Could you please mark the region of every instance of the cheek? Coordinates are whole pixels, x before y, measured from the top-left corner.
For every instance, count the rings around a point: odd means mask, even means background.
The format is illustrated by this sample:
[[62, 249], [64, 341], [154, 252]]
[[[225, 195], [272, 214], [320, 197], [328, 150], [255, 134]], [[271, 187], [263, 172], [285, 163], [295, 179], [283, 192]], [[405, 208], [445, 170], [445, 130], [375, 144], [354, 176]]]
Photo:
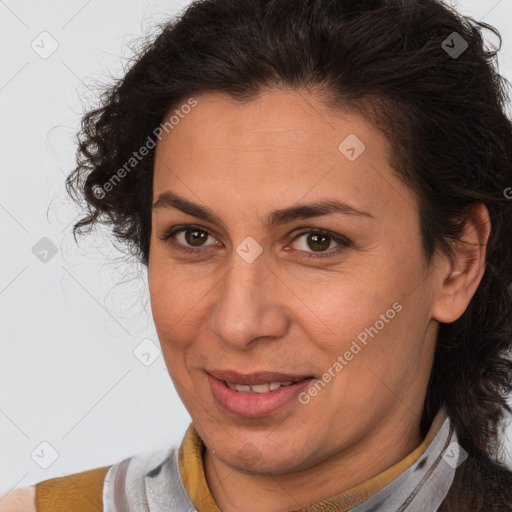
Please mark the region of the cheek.
[[148, 265], [148, 280], [152, 314], [164, 361], [176, 389], [181, 398], [185, 402], [186, 396], [182, 396], [182, 386], [187, 386], [186, 382], [188, 378], [185, 371], [185, 359], [187, 347], [186, 338], [180, 334], [185, 313], [185, 301], [179, 292], [180, 284], [175, 281], [170, 273], [153, 258]]
[[[330, 356], [332, 365], [339, 356], [344, 356], [352, 370], [344, 373], [361, 372], [368, 374], [367, 367], [378, 369], [380, 373], [400, 375], [400, 368], [416, 358], [421, 348], [421, 342], [428, 319], [429, 295], [422, 282], [425, 276], [413, 249], [410, 253], [400, 250], [394, 251], [390, 249], [385, 255], [381, 255], [363, 269], [359, 268], [357, 273], [341, 275], [336, 285], [326, 283], [324, 288], [326, 292], [323, 296], [317, 293], [310, 297], [310, 303], [315, 305], [315, 311], [329, 329], [323, 327], [322, 331], [308, 330], [319, 347]], [[324, 338], [321, 332], [328, 333]]]
[[330, 352], [334, 350], [343, 353], [354, 339], [377, 322], [381, 322], [381, 315], [389, 311], [386, 318], [394, 318], [396, 311], [391, 307], [402, 298], [401, 288], [399, 280], [395, 279], [391, 268], [384, 264], [383, 258], [377, 258], [370, 263], [351, 269], [346, 269], [340, 273], [327, 274], [321, 279], [312, 280], [309, 289], [295, 283], [294, 292], [307, 305], [302, 314], [294, 316], [300, 322], [304, 322], [306, 318], [310, 318], [307, 329], [310, 335], [321, 343], [324, 348]]
[[175, 279], [175, 276], [171, 269], [167, 267], [156, 251], [150, 257], [148, 268], [148, 276], [149, 290], [153, 320], [163, 349], [167, 349], [167, 340], [171, 338], [175, 329], [179, 324], [179, 320], [183, 315], [181, 312], [185, 305], [179, 290], [182, 288], [180, 282]]
[[165, 255], [163, 250], [155, 247], [150, 255], [148, 266], [148, 278], [149, 290], [154, 321], [157, 328], [169, 328], [177, 324], [192, 309], [195, 299], [202, 289], [207, 289], [199, 276], [194, 276], [193, 270], [189, 267], [172, 264]]
[[172, 264], [164, 257], [159, 258], [156, 250], [151, 257], [148, 266], [148, 278], [152, 315], [166, 364], [171, 373], [176, 374], [185, 363], [185, 359], [189, 360], [200, 348], [197, 341], [208, 337], [204, 330], [208, 322], [207, 312], [211, 299], [208, 294], [212, 293], [213, 282], [205, 276], [201, 276], [192, 270], [190, 266]]
[[333, 364], [336, 360], [342, 364], [343, 368], [338, 374], [336, 389], [352, 407], [360, 407], [361, 403], [371, 403], [376, 405], [389, 402], [414, 387], [413, 382], [416, 377], [422, 378], [430, 362], [430, 352], [426, 350], [425, 327], [428, 322], [428, 297], [422, 297], [421, 291], [418, 295], [400, 296], [392, 292], [383, 302], [373, 304], [371, 309], [354, 313], [356, 321], [346, 316], [341, 319], [339, 325], [342, 330], [344, 321], [347, 328], [347, 336], [343, 336], [337, 351], [331, 351]]

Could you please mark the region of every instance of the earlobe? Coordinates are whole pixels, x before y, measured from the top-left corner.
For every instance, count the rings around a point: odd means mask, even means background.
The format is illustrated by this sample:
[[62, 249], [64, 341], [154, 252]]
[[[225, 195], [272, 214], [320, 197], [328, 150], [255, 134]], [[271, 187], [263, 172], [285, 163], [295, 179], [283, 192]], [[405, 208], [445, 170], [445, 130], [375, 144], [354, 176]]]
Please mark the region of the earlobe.
[[442, 323], [450, 323], [456, 321], [466, 310], [480, 283], [485, 271], [486, 249], [491, 227], [488, 209], [481, 203], [477, 203], [470, 208], [466, 214], [464, 232], [460, 239], [453, 242], [454, 254], [448, 266], [448, 271], [440, 276], [440, 281], [437, 299], [433, 304], [432, 317]]

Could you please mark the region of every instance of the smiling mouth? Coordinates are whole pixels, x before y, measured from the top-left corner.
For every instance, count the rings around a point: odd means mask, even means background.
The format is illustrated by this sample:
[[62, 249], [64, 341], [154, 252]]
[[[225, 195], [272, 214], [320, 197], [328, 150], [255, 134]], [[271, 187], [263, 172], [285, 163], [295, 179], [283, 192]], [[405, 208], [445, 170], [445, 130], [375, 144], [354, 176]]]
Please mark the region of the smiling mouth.
[[286, 407], [294, 407], [299, 403], [296, 399], [300, 392], [312, 382], [316, 377], [301, 375], [296, 375], [272, 372], [260, 372], [249, 374], [243, 374], [230, 370], [207, 371], [211, 391], [217, 405], [227, 416], [255, 419], [269, 416], [277, 413]]

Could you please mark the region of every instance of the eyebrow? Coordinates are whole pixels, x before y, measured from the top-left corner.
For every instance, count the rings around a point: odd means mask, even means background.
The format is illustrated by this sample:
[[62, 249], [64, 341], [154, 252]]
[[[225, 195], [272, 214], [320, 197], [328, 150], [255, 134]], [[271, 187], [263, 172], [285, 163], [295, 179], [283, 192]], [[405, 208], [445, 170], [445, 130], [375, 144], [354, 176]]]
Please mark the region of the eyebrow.
[[[302, 204], [272, 211], [267, 214], [265, 220], [267, 225], [272, 226], [283, 224], [294, 220], [311, 218], [335, 213], [367, 217], [376, 219], [371, 213], [358, 209], [344, 202], [336, 200], [326, 200], [314, 203]], [[192, 202], [172, 192], [168, 191], [159, 195], [153, 206], [153, 210], [170, 209], [177, 209], [192, 216], [224, 226], [225, 224], [220, 217], [207, 207]]]

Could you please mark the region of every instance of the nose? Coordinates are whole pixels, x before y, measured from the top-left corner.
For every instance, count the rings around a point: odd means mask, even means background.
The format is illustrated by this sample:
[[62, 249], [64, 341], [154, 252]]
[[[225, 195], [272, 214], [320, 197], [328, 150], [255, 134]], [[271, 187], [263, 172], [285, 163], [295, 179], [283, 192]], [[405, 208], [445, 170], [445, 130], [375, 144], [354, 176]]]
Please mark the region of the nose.
[[209, 329], [222, 344], [234, 349], [244, 350], [252, 348], [255, 343], [278, 339], [284, 336], [289, 326], [289, 314], [284, 304], [291, 302], [287, 295], [287, 289], [275, 272], [269, 267], [263, 252], [255, 261], [249, 263], [234, 252], [232, 259], [232, 264], [214, 290], [212, 299], [214, 303], [209, 319]]

